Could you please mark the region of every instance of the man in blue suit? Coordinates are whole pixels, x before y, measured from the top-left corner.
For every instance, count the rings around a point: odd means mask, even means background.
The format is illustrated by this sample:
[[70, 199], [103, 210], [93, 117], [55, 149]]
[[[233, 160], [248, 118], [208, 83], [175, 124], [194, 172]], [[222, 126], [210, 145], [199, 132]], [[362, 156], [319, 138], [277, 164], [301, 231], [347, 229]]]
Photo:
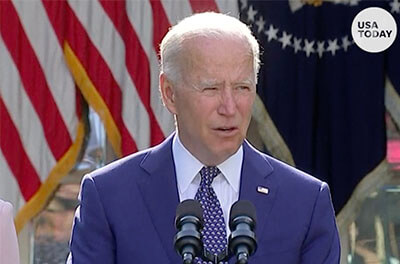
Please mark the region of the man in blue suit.
[[[340, 246], [334, 213], [327, 184], [254, 149], [245, 139], [251, 116], [251, 110], [256, 94], [256, 83], [259, 66], [259, 45], [248, 28], [237, 19], [222, 14], [202, 13], [185, 19], [171, 29], [161, 43], [161, 64], [160, 87], [163, 103], [175, 117], [177, 131], [159, 145], [117, 161], [84, 177], [81, 188], [80, 205], [76, 213], [70, 246], [71, 252], [67, 262], [76, 264], [127, 263], [182, 263], [180, 256], [174, 251], [173, 240], [176, 231], [174, 225], [175, 210], [180, 201], [194, 198], [200, 201], [204, 210], [204, 219], [203, 241], [206, 248], [224, 248], [230, 231], [227, 224], [230, 208], [234, 202], [240, 199], [250, 200], [255, 206], [257, 215], [256, 235], [258, 240], [258, 248], [254, 256], [250, 257], [249, 263], [301, 264], [326, 264], [339, 263]], [[213, 229], [216, 225], [224, 231], [216, 235]], [[208, 263], [196, 258], [195, 263]], [[231, 258], [228, 263], [234, 263], [235, 259]]]

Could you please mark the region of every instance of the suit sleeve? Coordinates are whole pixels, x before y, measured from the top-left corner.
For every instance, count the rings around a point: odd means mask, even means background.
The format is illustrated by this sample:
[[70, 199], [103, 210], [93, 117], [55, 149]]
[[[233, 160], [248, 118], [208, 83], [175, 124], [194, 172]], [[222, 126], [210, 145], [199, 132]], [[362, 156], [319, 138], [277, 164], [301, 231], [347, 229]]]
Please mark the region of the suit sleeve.
[[339, 236], [336, 224], [335, 215], [331, 200], [329, 188], [327, 184], [323, 183], [321, 187], [315, 203], [313, 212], [309, 228], [308, 233], [302, 247], [302, 253], [301, 264], [337, 264], [340, 260], [340, 243]]
[[104, 210], [94, 179], [87, 174], [82, 181], [79, 198], [80, 204], [75, 213], [75, 215], [70, 244], [70, 254], [67, 261], [68, 264], [82, 264], [93, 263], [100, 264], [105, 263], [110, 264], [115, 263], [115, 241]]

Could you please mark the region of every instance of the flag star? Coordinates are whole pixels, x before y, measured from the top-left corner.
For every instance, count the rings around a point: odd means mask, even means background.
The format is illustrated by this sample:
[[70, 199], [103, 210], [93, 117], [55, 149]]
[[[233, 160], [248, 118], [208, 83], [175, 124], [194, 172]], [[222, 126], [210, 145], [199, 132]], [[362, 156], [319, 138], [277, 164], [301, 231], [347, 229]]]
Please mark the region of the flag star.
[[305, 40], [305, 44], [303, 49], [306, 53], [307, 57], [309, 57], [311, 53], [314, 53], [315, 51], [314, 46], [313, 48], [315, 41], [313, 41], [309, 42], [306, 38]]
[[291, 34], [287, 34], [284, 30], [281, 38], [279, 38], [279, 40], [282, 44], [282, 49], [286, 49], [284, 48], [289, 45], [290, 47], [291, 43], [291, 39], [292, 35]]
[[391, 7], [391, 12], [394, 13], [400, 13], [400, 4], [399, 0], [394, 0], [390, 3], [389, 4]]
[[274, 28], [272, 24], [268, 27], [270, 28], [264, 33], [268, 36], [268, 42], [269, 42], [273, 39], [277, 39], [278, 28]]
[[246, 19], [250, 22], [254, 22], [255, 18], [256, 13], [257, 15], [257, 10], [254, 10], [252, 5], [251, 4], [247, 12], [248, 19]]
[[347, 35], [343, 37], [342, 38], [342, 46], [344, 50], [345, 51], [347, 52], [348, 47], [353, 44], [348, 40], [348, 36]]
[[243, 10], [247, 8], [247, 0], [240, 0], [241, 6], [241, 10]]
[[324, 41], [319, 42], [318, 40], [317, 45], [317, 52], [320, 58], [323, 56], [323, 52], [325, 51], [324, 47], [325, 43], [325, 41]]
[[263, 31], [264, 31], [265, 21], [264, 21], [262, 16], [260, 16], [258, 20], [257, 20], [255, 24], [256, 24], [258, 28], [257, 32], [259, 33]]
[[334, 56], [336, 52], [336, 50], [340, 49], [340, 48], [337, 44], [337, 39], [332, 40], [334, 41], [328, 40], [328, 46], [327, 51], [330, 51], [332, 54]]
[[294, 41], [293, 45], [295, 54], [300, 50], [301, 50], [301, 44], [302, 40], [301, 38], [297, 39], [298, 38], [294, 37]]

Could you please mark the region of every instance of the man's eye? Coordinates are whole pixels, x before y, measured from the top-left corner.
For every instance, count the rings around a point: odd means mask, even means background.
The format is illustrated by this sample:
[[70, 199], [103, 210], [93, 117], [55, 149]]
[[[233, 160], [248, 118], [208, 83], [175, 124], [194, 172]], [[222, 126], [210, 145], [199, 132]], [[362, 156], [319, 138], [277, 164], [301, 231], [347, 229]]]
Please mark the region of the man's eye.
[[248, 86], [243, 86], [245, 85], [241, 86], [238, 86], [237, 89], [240, 90], [250, 90], [250, 87]]
[[202, 91], [213, 91], [217, 90], [217, 87], [206, 87], [202, 89], [204, 90]]

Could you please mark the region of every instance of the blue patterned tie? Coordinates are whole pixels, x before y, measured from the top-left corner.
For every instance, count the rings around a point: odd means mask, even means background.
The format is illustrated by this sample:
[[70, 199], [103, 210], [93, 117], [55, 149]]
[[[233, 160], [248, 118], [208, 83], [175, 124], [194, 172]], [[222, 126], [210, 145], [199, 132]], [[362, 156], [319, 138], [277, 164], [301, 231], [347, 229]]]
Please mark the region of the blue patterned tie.
[[[211, 185], [213, 180], [220, 172], [218, 168], [214, 166], [210, 167], [203, 167], [200, 172], [201, 180], [199, 188], [195, 196], [195, 200], [198, 200], [201, 204], [203, 209], [204, 227], [202, 231], [204, 248], [213, 254], [218, 254], [227, 248], [226, 229], [226, 225], [224, 220], [223, 213], [220, 203]], [[212, 262], [203, 261], [196, 257], [195, 263], [202, 264], [212, 264]]]

